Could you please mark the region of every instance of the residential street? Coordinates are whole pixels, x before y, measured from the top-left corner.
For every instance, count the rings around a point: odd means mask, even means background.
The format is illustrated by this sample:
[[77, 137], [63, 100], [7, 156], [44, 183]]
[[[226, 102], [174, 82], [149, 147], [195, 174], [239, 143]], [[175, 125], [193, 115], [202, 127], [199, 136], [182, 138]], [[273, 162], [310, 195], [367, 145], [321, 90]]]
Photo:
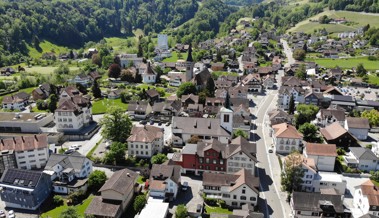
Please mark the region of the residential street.
[[285, 54], [287, 58], [287, 64], [286, 62], [285, 67], [290, 67], [290, 65], [295, 63], [295, 59], [293, 57], [292, 51], [288, 45], [287, 41], [283, 39], [280, 39], [281, 44], [282, 42], [283, 47], [283, 51]]

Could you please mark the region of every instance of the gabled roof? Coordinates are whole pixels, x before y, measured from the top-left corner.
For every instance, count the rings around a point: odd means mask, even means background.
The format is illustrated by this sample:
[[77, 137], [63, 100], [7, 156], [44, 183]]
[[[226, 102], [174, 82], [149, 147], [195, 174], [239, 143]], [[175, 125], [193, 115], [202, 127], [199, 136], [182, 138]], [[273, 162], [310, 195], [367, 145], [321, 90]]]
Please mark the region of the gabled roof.
[[114, 173], [105, 183], [99, 190], [99, 192], [110, 190], [112, 190], [121, 194], [124, 195], [134, 191], [134, 188], [135, 182], [138, 176], [138, 174], [128, 169], [124, 169], [114, 172]]
[[348, 128], [366, 129], [370, 129], [370, 127], [369, 120], [367, 118], [353, 117], [347, 117], [346, 120]]
[[128, 106], [128, 111], [146, 111], [147, 108], [149, 104], [149, 102], [145, 101], [132, 101], [134, 102], [130, 102]]
[[379, 206], [379, 187], [373, 184], [371, 180], [368, 180], [362, 184], [361, 185], [360, 187], [362, 191], [362, 195], [367, 196], [369, 203], [370, 206]]
[[58, 163], [63, 169], [67, 169], [69, 168], [74, 169], [76, 173], [80, 172], [87, 158], [76, 152], [76, 154], [66, 155], [68, 154], [54, 154], [56, 153], [51, 154], [47, 163], [46, 162], [45, 170], [53, 170], [53, 167], [57, 165]]
[[193, 81], [195, 85], [199, 86], [201, 85], [205, 85], [207, 82], [210, 77], [211, 79], [211, 74], [208, 69], [209, 68], [205, 68], [200, 71], [200, 72], [195, 75], [192, 81]]
[[327, 156], [337, 157], [336, 146], [335, 144], [327, 144], [311, 143], [307, 143], [306, 146], [306, 151], [307, 155]]
[[172, 128], [177, 129], [182, 129], [183, 133], [194, 135], [203, 134], [214, 136], [230, 136], [230, 132], [229, 134], [225, 129], [221, 127], [220, 119], [205, 118], [185, 117], [173, 117], [172, 124]]
[[157, 90], [155, 89], [150, 89], [145, 91], [147, 95], [151, 98], [156, 97], [158, 96], [159, 98], [159, 94]]
[[9, 150], [20, 151], [24, 151], [37, 149], [42, 148], [47, 148], [48, 146], [47, 134], [40, 134], [39, 135], [25, 136], [20, 136], [9, 138], [0, 139], [0, 151]]
[[40, 171], [36, 171], [20, 169], [14, 169], [8, 168], [7, 170], [6, 168], [0, 180], [0, 184], [8, 185], [25, 188], [29, 188], [31, 189], [35, 188], [40, 180], [40, 179], [44, 174], [44, 173]]
[[360, 147], [351, 147], [350, 150], [358, 160], [377, 160], [379, 159], [371, 150], [371, 149]]
[[187, 95], [182, 95], [181, 98], [181, 102], [183, 103], [187, 101], [187, 100], [191, 100], [195, 103], [198, 103], [199, 99], [199, 96], [191, 94]]
[[173, 165], [157, 164], [153, 164], [150, 174], [150, 181], [153, 181], [158, 180], [163, 181], [167, 179], [171, 179], [174, 182], [178, 184], [180, 183], [181, 171], [181, 166], [177, 165]]
[[331, 116], [335, 117], [337, 120], [338, 121], [345, 121], [346, 117], [345, 119], [345, 112], [343, 110], [335, 109], [320, 109], [320, 114], [322, 119], [325, 119]]
[[149, 63], [148, 61], [147, 66], [143, 74], [150, 75], [156, 75], [157, 74], [152, 68], [150, 62]]
[[272, 128], [273, 128], [275, 133], [275, 137], [280, 138], [287, 138], [302, 139], [303, 137], [303, 135], [297, 131], [295, 127], [289, 124], [285, 123], [280, 123], [282, 124], [273, 125]]
[[145, 126], [133, 126], [130, 135], [127, 140], [129, 142], [141, 142], [150, 143], [157, 139], [161, 139], [163, 137], [163, 133], [161, 129], [157, 127], [148, 125], [143, 125]]
[[344, 134], [347, 133], [347, 130], [342, 127], [339, 123], [340, 122], [335, 122], [330, 125], [324, 128], [321, 128], [320, 130], [321, 134], [325, 137], [326, 140], [333, 140], [338, 138]]

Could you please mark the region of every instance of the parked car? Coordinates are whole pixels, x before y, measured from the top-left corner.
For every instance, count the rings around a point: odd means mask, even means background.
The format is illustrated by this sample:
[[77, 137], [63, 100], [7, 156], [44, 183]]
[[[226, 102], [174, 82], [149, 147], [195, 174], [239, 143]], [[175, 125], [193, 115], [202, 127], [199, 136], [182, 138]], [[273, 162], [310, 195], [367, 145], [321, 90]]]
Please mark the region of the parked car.
[[273, 147], [272, 145], [271, 147], [269, 147], [268, 151], [269, 153], [273, 153], [274, 148]]
[[170, 126], [171, 124], [171, 122], [167, 122], [166, 125], [166, 126]]
[[74, 150], [80, 150], [78, 149], [82, 146], [81, 145], [75, 144], [73, 146], [72, 144], [69, 148], [69, 149]]
[[188, 182], [183, 182], [182, 187], [182, 191], [187, 191], [188, 189]]
[[6, 216], [5, 212], [2, 210], [0, 210], [0, 218], [5, 218]]
[[161, 126], [162, 125], [162, 121], [159, 121], [158, 126]]
[[8, 211], [8, 218], [15, 218], [15, 215], [13, 210], [9, 210], [11, 211]]
[[196, 211], [197, 213], [202, 214], [203, 209], [203, 205], [199, 204], [197, 204]]
[[152, 125], [154, 124], [154, 120], [150, 120], [149, 124], [150, 122], [150, 125]]
[[76, 151], [74, 150], [76, 149], [69, 149], [65, 151], [64, 154], [70, 154]]

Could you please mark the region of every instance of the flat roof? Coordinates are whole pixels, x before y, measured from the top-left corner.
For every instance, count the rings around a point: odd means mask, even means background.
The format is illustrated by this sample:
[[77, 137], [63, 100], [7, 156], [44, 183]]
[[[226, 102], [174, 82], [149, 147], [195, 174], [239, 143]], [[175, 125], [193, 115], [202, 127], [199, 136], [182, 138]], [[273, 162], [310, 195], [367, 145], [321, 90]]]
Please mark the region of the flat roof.
[[153, 214], [154, 216], [154, 218], [165, 218], [168, 212], [169, 204], [170, 203], [166, 203], [161, 199], [157, 199], [149, 198], [148, 202], [144, 208], [140, 213], [138, 216], [138, 218], [151, 218]]
[[341, 175], [336, 173], [328, 172], [318, 172], [319, 178], [320, 176], [320, 181], [324, 181], [337, 182], [343, 182]]
[[[8, 112], [0, 112], [0, 122], [12, 121], [13, 122], [37, 122], [45, 118], [46, 117], [52, 115], [49, 113], [26, 113]], [[41, 117], [37, 119], [36, 119], [37, 117]]]

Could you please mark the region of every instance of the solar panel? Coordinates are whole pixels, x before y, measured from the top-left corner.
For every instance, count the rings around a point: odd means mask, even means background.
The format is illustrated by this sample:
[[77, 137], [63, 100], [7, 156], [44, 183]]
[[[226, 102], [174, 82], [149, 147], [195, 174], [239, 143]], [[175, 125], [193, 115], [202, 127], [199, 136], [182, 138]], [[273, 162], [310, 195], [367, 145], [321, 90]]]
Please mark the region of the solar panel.
[[5, 173], [3, 177], [2, 182], [8, 184], [12, 184], [17, 186], [26, 187], [24, 186], [31, 187], [35, 187], [42, 173], [28, 170], [14, 169], [8, 169], [6, 173]]

